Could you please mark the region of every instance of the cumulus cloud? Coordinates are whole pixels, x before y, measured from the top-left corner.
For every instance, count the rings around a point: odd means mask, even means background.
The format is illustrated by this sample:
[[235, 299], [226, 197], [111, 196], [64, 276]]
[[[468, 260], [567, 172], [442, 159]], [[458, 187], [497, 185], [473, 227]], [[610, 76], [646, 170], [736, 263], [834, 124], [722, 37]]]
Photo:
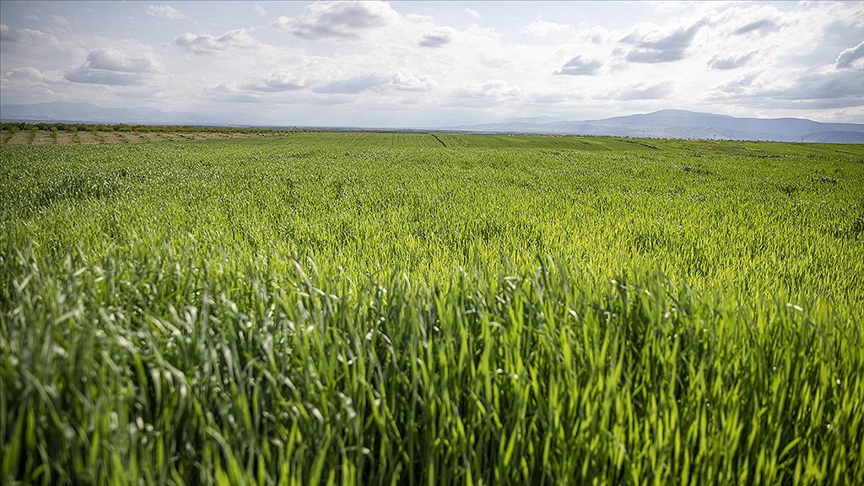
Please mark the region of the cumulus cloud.
[[756, 53], [755, 51], [743, 55], [727, 57], [715, 56], [708, 63], [713, 69], [722, 70], [729, 70], [739, 68], [744, 66], [755, 57]]
[[110, 48], [103, 48], [90, 51], [87, 58], [87, 66], [91, 69], [95, 69], [120, 72], [137, 73], [152, 73], [157, 71], [154, 61], [148, 57], [130, 57], [123, 53]]
[[752, 33], [756, 33], [763, 35], [779, 30], [780, 25], [773, 20], [767, 18], [750, 22], [732, 32], [736, 35], [742, 35]]
[[83, 83], [126, 86], [144, 84], [152, 74], [159, 72], [158, 66], [152, 58], [145, 56], [135, 57], [129, 56], [124, 53], [111, 48], [98, 48], [90, 51], [84, 64], [66, 74], [65, 78], [69, 81], [77, 83]]
[[439, 30], [425, 34], [419, 43], [419, 46], [435, 48], [444, 46], [452, 41], [452, 35], [450, 31], [446, 30]]
[[599, 68], [603, 66], [603, 62], [599, 60], [584, 58], [580, 55], [571, 59], [560, 68], [554, 72], [554, 74], [561, 75], [592, 75], [596, 74]]
[[573, 29], [570, 25], [540, 20], [535, 20], [521, 31], [528, 35], [539, 37], [545, 37], [554, 34], [572, 33]]
[[253, 7], [253, 10], [260, 16], [265, 16], [267, 15], [267, 11], [261, 5], [257, 4]]
[[198, 35], [190, 33], [186, 33], [174, 39], [174, 44], [179, 47], [189, 50], [197, 54], [210, 54], [225, 51], [236, 48], [247, 48], [254, 47], [256, 43], [255, 39], [250, 35], [247, 29], [243, 28], [230, 31], [218, 37], [207, 34], [202, 34]]
[[685, 57], [687, 49], [700, 29], [705, 25], [705, 21], [700, 21], [687, 28], [681, 28], [671, 33], [663, 35], [655, 31], [642, 36], [635, 32], [623, 38], [622, 42], [637, 46], [626, 55], [626, 60], [638, 63], [661, 63], [681, 60]]
[[401, 72], [397, 72], [390, 78], [389, 86], [400, 91], [407, 91], [426, 92], [432, 90], [437, 84], [433, 78], [425, 76], [417, 77], [405, 74]]
[[294, 77], [287, 73], [273, 73], [267, 78], [247, 84], [242, 87], [248, 90], [257, 92], [268, 93], [291, 91], [303, 89], [306, 87], [305, 82]]
[[383, 85], [389, 82], [389, 78], [376, 74], [362, 75], [356, 76], [345, 79], [335, 80], [313, 89], [316, 93], [327, 94], [357, 94]]
[[148, 15], [161, 17], [173, 20], [181, 20], [187, 18], [183, 12], [173, 7], [166, 5], [149, 5], [145, 11]]
[[669, 95], [672, 91], [672, 82], [664, 82], [652, 85], [638, 84], [629, 86], [612, 93], [611, 99], [623, 101], [642, 100], [649, 100], [662, 99]]
[[477, 11], [466, 7], [465, 11], [473, 18], [478, 20], [482, 19], [482, 18], [481, 14]]
[[352, 1], [344, 2], [323, 2], [319, 1], [306, 7], [304, 11], [296, 17], [281, 16], [271, 24], [278, 28], [285, 30], [298, 37], [309, 40], [320, 40], [324, 39], [347, 40], [360, 38], [366, 31], [385, 26], [399, 15], [385, 2], [375, 2]]
[[845, 49], [839, 54], [835, 62], [835, 66], [838, 68], [850, 68], [854, 62], [860, 59], [864, 58], [864, 40], [856, 46]]

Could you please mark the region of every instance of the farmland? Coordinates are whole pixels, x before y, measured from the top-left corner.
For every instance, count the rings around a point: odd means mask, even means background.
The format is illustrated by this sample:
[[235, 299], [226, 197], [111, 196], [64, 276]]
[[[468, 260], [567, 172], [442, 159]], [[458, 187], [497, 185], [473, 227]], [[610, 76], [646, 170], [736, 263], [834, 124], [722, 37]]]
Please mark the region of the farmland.
[[203, 136], [83, 135], [38, 130], [14, 132], [4, 127], [0, 143], [0, 399], [1, 481], [30, 483], [279, 484], [864, 484], [864, 335], [864, 145], [832, 145], [428, 133], [290, 132]]

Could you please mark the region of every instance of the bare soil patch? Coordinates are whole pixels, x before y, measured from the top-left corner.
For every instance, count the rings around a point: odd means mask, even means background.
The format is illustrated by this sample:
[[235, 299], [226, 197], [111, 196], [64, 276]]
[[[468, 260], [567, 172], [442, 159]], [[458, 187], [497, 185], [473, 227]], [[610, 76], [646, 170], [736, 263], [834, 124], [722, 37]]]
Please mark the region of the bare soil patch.
[[190, 130], [184, 127], [171, 131], [171, 127], [143, 127], [129, 131], [127, 126], [122, 130], [94, 130], [86, 128], [67, 128], [61, 124], [59, 128], [50, 126], [46, 127], [41, 126], [3, 126], [0, 132], [0, 144], [25, 145], [49, 145], [53, 144], [64, 145], [87, 144], [129, 144], [180, 141], [237, 139], [245, 139], [255, 137], [286, 136], [291, 132], [275, 130], [260, 130], [212, 129]]
[[96, 144], [101, 143], [101, 139], [97, 136], [96, 132], [85, 131], [81, 132], [79, 130], [78, 135], [78, 143], [83, 144]]
[[65, 145], [78, 144], [79, 142], [77, 139], [77, 133], [69, 132], [57, 132], [55, 142], [60, 145]]

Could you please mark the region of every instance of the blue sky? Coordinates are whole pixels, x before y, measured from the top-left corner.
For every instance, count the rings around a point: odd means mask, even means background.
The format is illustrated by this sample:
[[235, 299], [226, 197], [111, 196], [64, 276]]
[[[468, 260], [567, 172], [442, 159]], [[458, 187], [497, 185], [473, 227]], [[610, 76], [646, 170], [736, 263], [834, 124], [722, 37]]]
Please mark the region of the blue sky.
[[0, 101], [7, 105], [51, 101], [84, 101], [107, 107], [149, 107], [197, 114], [223, 122], [290, 125], [417, 126], [457, 125], [543, 115], [572, 119], [593, 119], [673, 108], [741, 116], [786, 117], [864, 123], [864, 2], [371, 2], [2, 2], [0, 11]]

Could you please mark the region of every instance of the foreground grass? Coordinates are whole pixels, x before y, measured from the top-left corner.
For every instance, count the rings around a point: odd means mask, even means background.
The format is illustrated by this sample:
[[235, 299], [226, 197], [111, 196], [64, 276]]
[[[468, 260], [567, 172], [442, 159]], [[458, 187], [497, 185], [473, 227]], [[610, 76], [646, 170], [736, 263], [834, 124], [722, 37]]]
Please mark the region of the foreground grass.
[[81, 483], [338, 483], [759, 484], [862, 483], [864, 366], [862, 330], [864, 255], [864, 150], [857, 146], [638, 141], [576, 138], [344, 133], [293, 135], [287, 138], [105, 147], [0, 147], [0, 260], [4, 277], [0, 295], [0, 429], [3, 482]]

